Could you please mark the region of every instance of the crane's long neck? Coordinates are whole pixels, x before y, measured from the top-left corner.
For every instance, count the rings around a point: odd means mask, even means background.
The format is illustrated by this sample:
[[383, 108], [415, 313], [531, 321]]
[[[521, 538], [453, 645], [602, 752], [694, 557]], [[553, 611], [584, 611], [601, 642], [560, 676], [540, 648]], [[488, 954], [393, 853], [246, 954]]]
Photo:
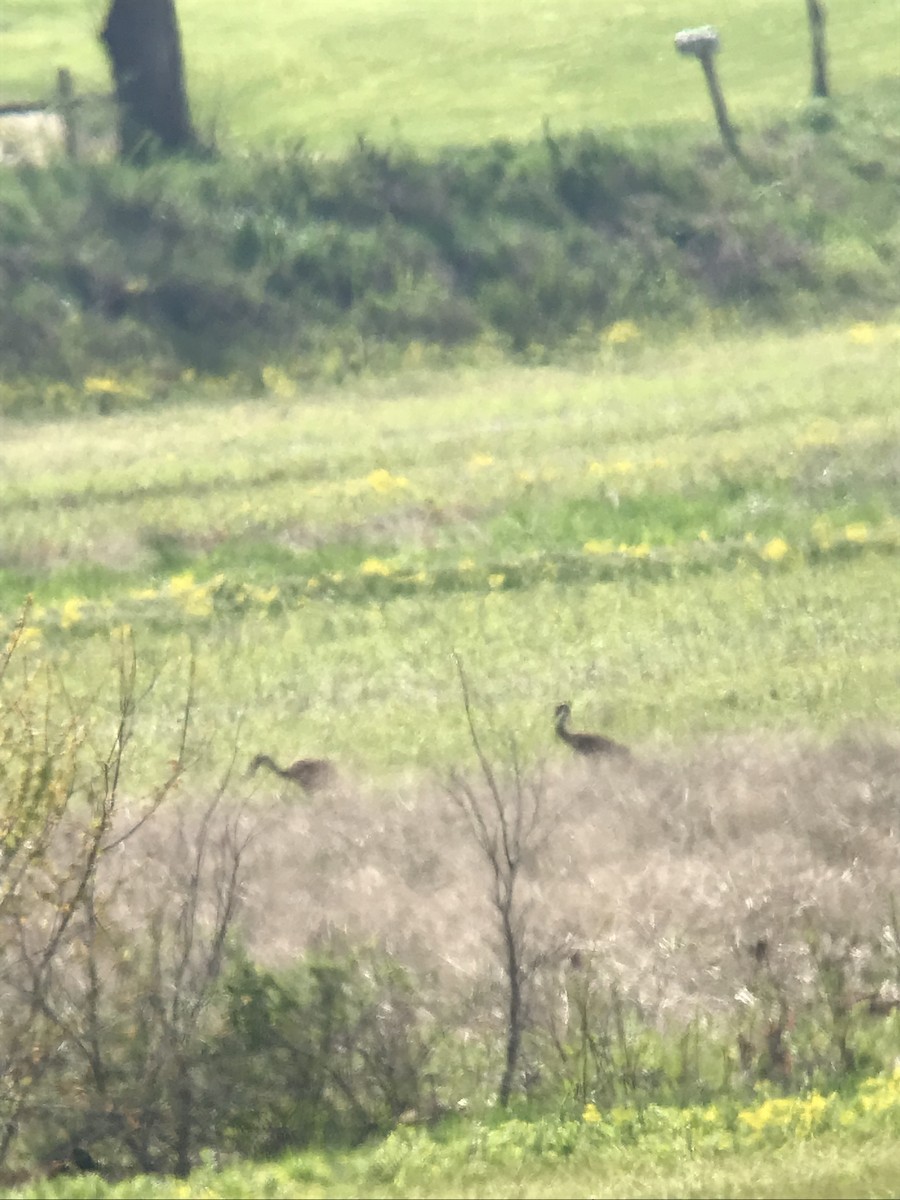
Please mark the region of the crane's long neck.
[[259, 755], [256, 760], [255, 767], [264, 766], [273, 772], [283, 777], [285, 776], [285, 771], [276, 764], [273, 759], [266, 755]]
[[564, 710], [558, 714], [556, 718], [555, 727], [557, 736], [564, 741], [571, 744], [572, 740], [572, 736], [567, 728], [570, 717], [570, 713]]

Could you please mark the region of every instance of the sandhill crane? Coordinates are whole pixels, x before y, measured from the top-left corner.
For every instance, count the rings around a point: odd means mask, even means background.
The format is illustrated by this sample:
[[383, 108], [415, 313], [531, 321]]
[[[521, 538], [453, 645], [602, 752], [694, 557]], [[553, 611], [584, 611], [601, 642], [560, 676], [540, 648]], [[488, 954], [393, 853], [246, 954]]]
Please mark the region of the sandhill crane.
[[571, 706], [567, 703], [560, 703], [555, 710], [555, 729], [557, 736], [579, 754], [588, 756], [607, 755], [630, 757], [630, 750], [624, 745], [604, 735], [569, 731], [568, 724], [571, 714]]
[[253, 775], [260, 766], [265, 767], [281, 777], [295, 783], [306, 791], [314, 791], [330, 782], [334, 774], [334, 767], [328, 759], [299, 759], [286, 768], [279, 767], [268, 755], [258, 754], [253, 759], [247, 772], [248, 777]]

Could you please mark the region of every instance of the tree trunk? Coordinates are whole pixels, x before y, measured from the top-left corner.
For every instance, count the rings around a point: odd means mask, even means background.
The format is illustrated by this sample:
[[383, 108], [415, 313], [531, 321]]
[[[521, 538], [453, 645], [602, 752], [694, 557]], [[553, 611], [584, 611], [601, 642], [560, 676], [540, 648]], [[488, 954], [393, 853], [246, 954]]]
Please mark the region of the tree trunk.
[[119, 115], [120, 154], [123, 158], [145, 162], [156, 149], [168, 153], [188, 152], [199, 148], [191, 120], [185, 85], [180, 36], [174, 0], [112, 0], [101, 36], [111, 63]]
[[827, 72], [827, 55], [825, 37], [825, 10], [820, 0], [807, 0], [807, 8], [811, 34], [812, 56], [812, 95], [818, 98], [829, 98], [829, 91]]

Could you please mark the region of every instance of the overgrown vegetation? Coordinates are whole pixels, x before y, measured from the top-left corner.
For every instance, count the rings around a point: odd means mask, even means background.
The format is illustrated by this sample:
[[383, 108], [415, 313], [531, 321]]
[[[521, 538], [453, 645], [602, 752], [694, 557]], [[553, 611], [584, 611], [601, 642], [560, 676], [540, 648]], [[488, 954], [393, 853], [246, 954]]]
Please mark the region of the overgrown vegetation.
[[[534, 355], [572, 344], [592, 345], [598, 331], [624, 319], [673, 328], [700, 321], [712, 308], [735, 317], [796, 322], [841, 312], [869, 317], [898, 302], [897, 147], [891, 117], [849, 105], [824, 115], [817, 111], [744, 141], [760, 175], [753, 182], [714, 146], [698, 146], [695, 134], [612, 138], [592, 132], [518, 145], [508, 142], [423, 156], [409, 147], [361, 145], [337, 160], [320, 160], [301, 148], [280, 158], [227, 159], [215, 164], [160, 164], [145, 170], [102, 164], [7, 169], [0, 178], [0, 277], [7, 297], [0, 332], [6, 411], [33, 412], [54, 393], [62, 409], [99, 401], [91, 380], [134, 375], [122, 398], [167, 395], [188, 371], [260, 382], [260, 362], [278, 364], [291, 378], [338, 378], [400, 363], [411, 345], [433, 358], [466, 344]], [[70, 385], [54, 391], [35, 386], [39, 377]], [[115, 395], [100, 389], [100, 406], [115, 404]]]

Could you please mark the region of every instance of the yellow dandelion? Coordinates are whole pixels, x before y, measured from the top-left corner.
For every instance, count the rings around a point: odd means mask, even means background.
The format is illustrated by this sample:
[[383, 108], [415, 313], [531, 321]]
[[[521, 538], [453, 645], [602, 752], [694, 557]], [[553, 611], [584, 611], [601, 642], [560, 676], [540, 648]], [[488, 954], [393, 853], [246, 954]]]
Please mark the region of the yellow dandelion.
[[527, 484], [533, 483], [535, 479], [535, 475], [533, 471], [527, 470], [521, 470], [517, 473], [517, 477], [520, 482]]
[[844, 532], [844, 536], [847, 541], [860, 544], [869, 540], [869, 530], [867, 524], [863, 522], [856, 522], [846, 525]]
[[642, 542], [636, 545], [628, 547], [626, 552], [630, 557], [637, 558], [645, 558], [649, 556], [651, 552], [651, 547], [647, 542]]
[[498, 589], [502, 587], [505, 581], [506, 577], [504, 573], [496, 573], [488, 575], [488, 583], [491, 589]]
[[200, 618], [212, 615], [214, 608], [212, 597], [207, 587], [197, 587], [192, 590], [180, 592], [178, 596], [178, 605], [186, 615]]
[[606, 469], [603, 464], [597, 461], [592, 461], [588, 468], [588, 472], [590, 475], [601, 476], [604, 474]]
[[614, 552], [614, 543], [609, 539], [600, 540], [594, 539], [590, 539], [583, 544], [583, 551], [588, 554], [595, 555], [606, 555]]
[[386, 494], [408, 487], [410, 482], [404, 476], [395, 476], [388, 470], [384, 468], [379, 468], [372, 471], [367, 478], [368, 485], [377, 493]]
[[635, 471], [635, 464], [629, 460], [619, 460], [612, 464], [611, 470], [617, 474], [625, 475]]
[[128, 594], [131, 599], [138, 600], [154, 599], [159, 595], [158, 590], [151, 588], [145, 588], [141, 589], [133, 589], [129, 590]]
[[390, 564], [376, 558], [372, 557], [364, 561], [359, 569], [361, 574], [365, 576], [380, 576], [385, 577], [389, 576], [393, 573], [394, 569]]
[[80, 621], [82, 617], [84, 607], [87, 602], [82, 598], [77, 598], [73, 597], [68, 599], [64, 604], [61, 613], [60, 623], [63, 629], [69, 629]]
[[192, 571], [188, 571], [181, 574], [171, 577], [169, 581], [169, 589], [171, 594], [177, 597], [192, 592], [196, 586], [194, 576]]
[[494, 458], [491, 454], [482, 452], [477, 452], [469, 459], [469, 465], [470, 469], [484, 469], [494, 465]]
[[596, 1106], [593, 1102], [589, 1102], [585, 1107], [583, 1111], [582, 1118], [585, 1123], [594, 1124], [600, 1123], [602, 1118]]
[[107, 377], [87, 377], [84, 381], [84, 390], [89, 393], [94, 394], [113, 394], [117, 393], [121, 390], [121, 386], [115, 379]]
[[312, 591], [317, 590], [320, 586], [320, 582], [318, 578], [312, 576], [307, 582], [307, 590]]
[[704, 528], [699, 531], [698, 535], [698, 540], [702, 542], [707, 543], [711, 540], [708, 531]]
[[769, 540], [762, 548], [760, 552], [761, 556], [767, 561], [775, 563], [782, 561], [789, 552], [790, 548], [788, 544], [783, 538], [776, 537]]
[[461, 559], [458, 565], [458, 569], [463, 572], [468, 572], [474, 570], [476, 566], [476, 564], [474, 560], [470, 558]]
[[428, 582], [429, 578], [428, 573], [424, 570], [420, 570], [411, 576], [411, 581], [420, 584], [424, 584]]
[[872, 345], [877, 339], [878, 333], [877, 326], [870, 322], [858, 322], [851, 326], [848, 332], [849, 339], [854, 343], [860, 345]]
[[603, 342], [607, 345], [615, 346], [624, 345], [634, 341], [640, 337], [640, 331], [636, 323], [629, 319], [623, 319], [615, 322], [604, 330], [602, 337]]

